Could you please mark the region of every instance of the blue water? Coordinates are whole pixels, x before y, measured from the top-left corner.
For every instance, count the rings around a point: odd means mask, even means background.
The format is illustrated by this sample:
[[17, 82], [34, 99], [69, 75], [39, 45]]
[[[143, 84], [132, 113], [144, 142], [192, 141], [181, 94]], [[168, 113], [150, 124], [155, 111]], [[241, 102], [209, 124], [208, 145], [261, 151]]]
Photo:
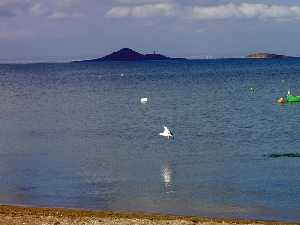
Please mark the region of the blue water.
[[[300, 104], [276, 105], [276, 98], [285, 95], [288, 89], [300, 95], [300, 60], [294, 59], [279, 60], [220, 60], [137, 62], [120, 62], [85, 64], [48, 64], [0, 65], [0, 204], [14, 204], [56, 207], [83, 208], [102, 210], [153, 212], [183, 215], [292, 221], [300, 221], [300, 157]], [[169, 126], [176, 138], [168, 141], [157, 134], [163, 130], [163, 125]], [[149, 104], [140, 104], [140, 97], [149, 97]]]

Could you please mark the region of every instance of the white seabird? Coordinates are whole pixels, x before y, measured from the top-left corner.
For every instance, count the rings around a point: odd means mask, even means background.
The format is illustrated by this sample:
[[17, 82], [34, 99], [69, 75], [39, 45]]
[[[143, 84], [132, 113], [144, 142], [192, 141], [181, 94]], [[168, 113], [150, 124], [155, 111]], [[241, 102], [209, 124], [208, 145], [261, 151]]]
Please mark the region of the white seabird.
[[167, 137], [169, 140], [169, 138], [173, 138], [174, 136], [174, 135], [165, 125], [164, 127], [164, 131], [158, 135], [161, 135], [159, 136]]
[[142, 98], [141, 97], [140, 102], [144, 104], [148, 102], [148, 98], [144, 98], [146, 97]]

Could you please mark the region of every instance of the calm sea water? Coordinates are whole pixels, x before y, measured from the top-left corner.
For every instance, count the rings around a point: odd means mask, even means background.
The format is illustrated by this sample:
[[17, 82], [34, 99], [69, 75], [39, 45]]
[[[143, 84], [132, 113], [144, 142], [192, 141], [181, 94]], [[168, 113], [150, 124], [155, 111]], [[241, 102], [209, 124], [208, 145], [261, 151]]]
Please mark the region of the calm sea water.
[[[141, 62], [119, 62], [88, 64], [48, 64], [0, 65], [0, 203], [55, 207], [83, 208], [105, 210], [153, 212], [186, 215], [293, 221], [300, 221], [300, 157], [300, 113], [300, 104], [277, 105], [275, 101], [277, 97], [285, 95], [288, 89], [300, 95], [300, 60], [224, 60]], [[163, 125], [168, 126], [175, 134], [175, 140], [166, 140], [157, 134], [163, 130]], [[149, 97], [149, 104], [140, 104], [140, 97]]]

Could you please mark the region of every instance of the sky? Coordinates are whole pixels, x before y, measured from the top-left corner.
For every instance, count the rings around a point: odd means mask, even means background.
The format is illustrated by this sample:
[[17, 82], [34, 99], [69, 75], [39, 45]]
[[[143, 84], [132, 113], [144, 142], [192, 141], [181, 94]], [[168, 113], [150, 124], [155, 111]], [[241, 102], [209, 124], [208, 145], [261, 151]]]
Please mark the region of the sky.
[[253, 52], [268, 52], [296, 56], [300, 56], [300, 0], [145, 0], [0, 0], [0, 61], [59, 61], [100, 57], [125, 47], [131, 48], [142, 53], [152, 53], [153, 51], [173, 57], [203, 58], [208, 57], [242, 57]]

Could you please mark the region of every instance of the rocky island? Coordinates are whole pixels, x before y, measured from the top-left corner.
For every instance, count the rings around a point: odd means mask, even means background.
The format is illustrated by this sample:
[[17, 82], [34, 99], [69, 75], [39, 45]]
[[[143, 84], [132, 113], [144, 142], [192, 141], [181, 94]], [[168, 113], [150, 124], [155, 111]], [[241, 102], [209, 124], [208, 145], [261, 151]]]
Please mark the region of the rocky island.
[[103, 57], [94, 59], [85, 60], [79, 61], [74, 61], [77, 62], [92, 62], [111, 61], [135, 61], [154, 60], [167, 60], [184, 59], [182, 58], [173, 58], [169, 57], [159, 54], [154, 53], [152, 54], [142, 54], [133, 50], [129, 48], [124, 48], [120, 50], [112, 53]]
[[247, 54], [246, 58], [255, 59], [275, 59], [286, 58], [290, 58], [290, 56], [282, 55], [278, 54], [264, 53], [253, 53], [248, 55]]

